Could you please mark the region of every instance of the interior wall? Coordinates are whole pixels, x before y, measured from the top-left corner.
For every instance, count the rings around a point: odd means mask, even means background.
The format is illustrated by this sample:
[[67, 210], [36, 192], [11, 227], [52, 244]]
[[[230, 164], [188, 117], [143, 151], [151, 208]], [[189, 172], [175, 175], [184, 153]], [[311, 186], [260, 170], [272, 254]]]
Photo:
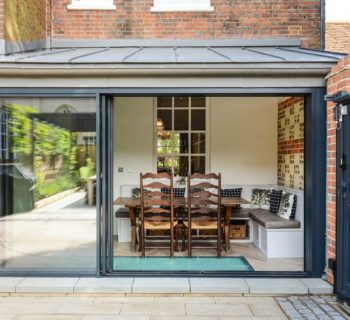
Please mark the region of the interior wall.
[[280, 98], [272, 97], [237, 98], [217, 97], [212, 97], [210, 103], [211, 107], [210, 116], [210, 141], [211, 147], [210, 158], [211, 164], [210, 168], [212, 172], [222, 172], [222, 184], [277, 184], [277, 106]]
[[[153, 101], [153, 97], [121, 97], [114, 100], [115, 107], [114, 114], [114, 179], [115, 183], [114, 188], [114, 196], [120, 196], [120, 191], [121, 185], [139, 184], [139, 176], [140, 172], [146, 172], [153, 171], [153, 156], [154, 152], [153, 148], [153, 124], [154, 118]], [[124, 172], [118, 172], [120, 168]]]
[[279, 185], [295, 189], [304, 190], [304, 97], [290, 97], [279, 103], [278, 108], [278, 183]]
[[[279, 98], [245, 98], [213, 97], [209, 99], [210, 106], [209, 111], [209, 171], [222, 172], [223, 184], [277, 184], [277, 107]], [[114, 158], [114, 176], [115, 182], [114, 191], [115, 197], [121, 195], [121, 185], [139, 185], [139, 172], [155, 171], [154, 156], [154, 136], [153, 129], [154, 113], [152, 97], [121, 97], [115, 99]], [[121, 167], [124, 172], [118, 172]]]

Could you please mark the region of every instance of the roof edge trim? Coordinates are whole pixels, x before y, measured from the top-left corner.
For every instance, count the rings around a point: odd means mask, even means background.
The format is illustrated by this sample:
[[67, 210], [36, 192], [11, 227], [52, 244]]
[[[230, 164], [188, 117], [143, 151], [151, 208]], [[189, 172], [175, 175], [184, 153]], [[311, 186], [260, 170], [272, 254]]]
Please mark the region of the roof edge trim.
[[51, 44], [52, 48], [80, 48], [107, 47], [111, 48], [114, 47], [175, 47], [179, 46], [194, 47], [246, 47], [258, 46], [260, 47], [283, 46], [301, 46], [301, 40], [294, 38], [289, 39], [287, 38], [272, 38], [270, 39], [210, 39], [206, 40], [186, 39], [110, 39], [106, 40], [94, 39], [53, 39]]

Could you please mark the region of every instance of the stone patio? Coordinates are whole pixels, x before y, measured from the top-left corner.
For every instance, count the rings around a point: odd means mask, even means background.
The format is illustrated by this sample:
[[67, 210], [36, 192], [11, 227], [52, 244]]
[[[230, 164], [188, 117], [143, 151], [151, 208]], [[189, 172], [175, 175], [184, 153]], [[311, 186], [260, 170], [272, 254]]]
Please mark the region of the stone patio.
[[334, 319], [343, 320], [347, 318], [337, 310], [334, 298], [330, 296], [253, 297], [223, 297], [210, 295], [203, 297], [188, 296], [184, 297], [178, 296], [161, 296], [145, 295], [141, 297], [133, 296], [132, 297], [111, 295], [101, 296], [59, 296], [53, 297], [43, 296], [37, 297], [29, 296], [15, 297], [11, 296], [0, 298], [0, 320], [7, 320], [235, 320], [241, 319], [248, 320], [318, 319]]
[[283, 278], [279, 279], [255, 278], [184, 278], [159, 278], [155, 277], [145, 278], [112, 277], [104, 278], [20, 278], [22, 277], [8, 278], [0, 278], [0, 294], [10, 296], [24, 294], [40, 294], [53, 295], [58, 294], [62, 295], [101, 294], [138, 295], [139, 294], [162, 294], [193, 295], [200, 294], [245, 295], [268, 295], [273, 296], [284, 295], [329, 294], [333, 294], [333, 287], [321, 279], [295, 279]]

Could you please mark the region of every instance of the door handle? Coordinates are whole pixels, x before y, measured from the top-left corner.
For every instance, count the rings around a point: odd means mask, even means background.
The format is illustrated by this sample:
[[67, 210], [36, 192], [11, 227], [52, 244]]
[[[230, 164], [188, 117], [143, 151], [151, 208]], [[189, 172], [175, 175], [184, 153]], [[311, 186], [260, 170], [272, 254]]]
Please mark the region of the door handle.
[[346, 182], [342, 182], [342, 188], [346, 189], [347, 188], [349, 187], [349, 184]]

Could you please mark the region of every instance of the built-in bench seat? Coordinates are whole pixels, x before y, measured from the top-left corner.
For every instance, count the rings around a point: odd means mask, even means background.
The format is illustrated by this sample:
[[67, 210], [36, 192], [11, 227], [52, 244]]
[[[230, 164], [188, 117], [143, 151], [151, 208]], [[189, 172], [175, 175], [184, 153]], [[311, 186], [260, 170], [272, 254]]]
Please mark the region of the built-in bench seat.
[[[290, 220], [284, 219], [275, 214], [268, 211], [269, 210], [261, 209], [238, 209], [237, 211], [243, 210], [241, 216], [247, 216], [247, 215], [252, 219], [257, 222], [261, 225], [266, 229], [291, 229], [300, 228], [301, 225], [299, 221], [295, 220]], [[234, 212], [232, 216], [235, 217], [236, 212]]]

